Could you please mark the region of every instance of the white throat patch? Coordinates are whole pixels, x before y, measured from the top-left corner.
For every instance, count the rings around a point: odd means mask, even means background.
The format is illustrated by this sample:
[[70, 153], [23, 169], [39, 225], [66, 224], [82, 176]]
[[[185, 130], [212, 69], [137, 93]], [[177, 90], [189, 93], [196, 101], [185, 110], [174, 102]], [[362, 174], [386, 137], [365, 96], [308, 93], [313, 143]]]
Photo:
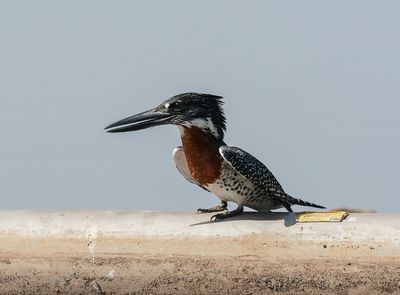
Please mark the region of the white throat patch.
[[[195, 126], [201, 129], [205, 130], [209, 130], [216, 138], [220, 138], [221, 136], [221, 135], [216, 127], [213, 123], [211, 118], [206, 118], [208, 119], [196, 119], [184, 124], [184, 126], [189, 127]], [[183, 131], [182, 129], [181, 132]]]

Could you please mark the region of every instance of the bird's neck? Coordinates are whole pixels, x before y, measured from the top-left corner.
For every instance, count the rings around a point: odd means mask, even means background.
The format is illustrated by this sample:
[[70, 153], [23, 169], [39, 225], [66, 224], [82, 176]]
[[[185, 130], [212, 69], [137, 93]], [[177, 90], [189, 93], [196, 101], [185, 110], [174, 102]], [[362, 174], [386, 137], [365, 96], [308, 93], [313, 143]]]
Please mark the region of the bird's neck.
[[181, 126], [191, 128], [196, 127], [202, 131], [202, 132], [211, 136], [215, 138], [216, 140], [223, 141], [224, 135], [224, 128], [221, 126], [215, 123], [216, 120], [211, 117], [208, 117], [204, 118], [199, 118], [189, 121]]
[[204, 185], [214, 182], [220, 175], [220, 170], [222, 162], [222, 158], [219, 152], [219, 147], [224, 144], [223, 141], [218, 139], [214, 136], [198, 127], [194, 126], [188, 127], [184, 126], [180, 126], [181, 139], [187, 163], [192, 176], [197, 181], [201, 184]]

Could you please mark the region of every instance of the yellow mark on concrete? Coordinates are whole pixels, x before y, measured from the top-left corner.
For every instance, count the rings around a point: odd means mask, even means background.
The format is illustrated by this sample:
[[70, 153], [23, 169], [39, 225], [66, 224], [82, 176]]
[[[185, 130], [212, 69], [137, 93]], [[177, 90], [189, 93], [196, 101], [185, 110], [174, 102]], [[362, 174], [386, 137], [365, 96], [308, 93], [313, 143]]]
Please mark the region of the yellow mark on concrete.
[[320, 212], [316, 212], [306, 211], [308, 212], [304, 212], [296, 213], [296, 221], [300, 223], [309, 222], [340, 222], [344, 220], [349, 214], [348, 212], [344, 211], [338, 211]]

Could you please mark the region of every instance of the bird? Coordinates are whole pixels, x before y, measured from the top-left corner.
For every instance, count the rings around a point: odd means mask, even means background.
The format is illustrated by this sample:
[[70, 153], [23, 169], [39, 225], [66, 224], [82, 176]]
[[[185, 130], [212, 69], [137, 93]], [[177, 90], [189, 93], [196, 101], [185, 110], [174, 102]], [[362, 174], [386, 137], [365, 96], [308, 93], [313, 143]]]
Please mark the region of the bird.
[[[269, 212], [276, 209], [284, 208], [292, 213], [291, 205], [298, 205], [324, 209], [325, 207], [293, 197], [285, 192], [280, 184], [272, 173], [263, 163], [247, 152], [237, 147], [228, 146], [224, 141], [224, 137], [226, 130], [226, 119], [223, 108], [224, 101], [222, 96], [202, 93], [189, 92], [173, 96], [166, 100], [156, 107], [144, 112], [123, 119], [109, 125], [105, 128], [106, 132], [113, 133], [134, 131], [162, 125], [175, 125], [179, 128], [182, 145], [177, 147], [173, 150], [172, 157], [178, 170], [186, 180], [214, 194], [220, 199], [220, 203], [214, 207], [196, 210], [200, 213], [206, 213], [221, 212], [211, 217], [211, 221], [218, 221], [238, 215], [244, 212], [244, 206], [262, 212]], [[237, 203], [237, 208], [233, 210], [228, 210], [228, 202]]]

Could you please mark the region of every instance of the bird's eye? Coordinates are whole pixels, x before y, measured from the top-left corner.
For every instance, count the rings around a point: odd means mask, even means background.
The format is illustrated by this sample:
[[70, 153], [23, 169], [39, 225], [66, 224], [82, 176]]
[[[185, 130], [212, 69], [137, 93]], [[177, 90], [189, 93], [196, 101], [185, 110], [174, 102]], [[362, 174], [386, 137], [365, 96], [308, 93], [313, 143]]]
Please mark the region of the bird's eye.
[[181, 102], [180, 101], [176, 101], [172, 103], [169, 105], [169, 108], [171, 108], [175, 109], [180, 107], [181, 106]]

